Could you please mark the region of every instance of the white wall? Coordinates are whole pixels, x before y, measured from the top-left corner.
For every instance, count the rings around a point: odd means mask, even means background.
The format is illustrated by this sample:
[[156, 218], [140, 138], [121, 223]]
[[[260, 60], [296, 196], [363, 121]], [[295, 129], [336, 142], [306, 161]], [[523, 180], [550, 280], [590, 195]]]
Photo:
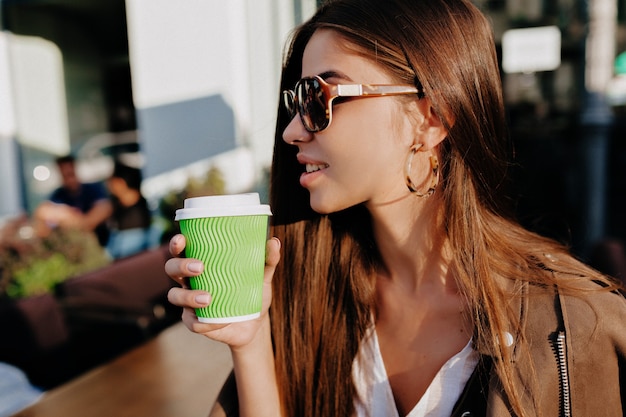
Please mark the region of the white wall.
[[16, 125], [13, 98], [12, 100], [13, 92], [11, 81], [11, 74], [9, 60], [9, 34], [0, 32], [0, 138], [14, 137], [16, 130]]
[[[276, 111], [279, 100], [279, 80], [283, 47], [289, 31], [294, 27], [294, 0], [177, 0], [126, 0], [130, 60], [134, 100], [138, 113], [183, 103], [191, 103], [196, 99], [219, 95], [234, 113], [234, 141], [237, 153], [244, 149], [248, 156], [235, 158], [238, 165], [229, 175], [255, 176], [271, 162]], [[159, 177], [158, 187], [169, 186], [166, 181], [176, 181], [176, 174]], [[314, 0], [296, 0], [308, 6], [301, 9], [312, 14], [314, 8]], [[150, 137], [142, 137], [145, 146], [150, 147]], [[178, 152], [185, 152], [182, 142]], [[211, 146], [211, 138], [206, 145]]]
[[70, 146], [67, 109], [61, 51], [55, 44], [40, 37], [15, 35], [7, 32], [0, 32], [0, 197], [0, 218], [5, 215], [14, 215], [21, 212], [23, 208], [22, 194], [20, 177], [24, 174], [26, 186], [30, 186], [35, 181], [31, 172], [20, 172], [17, 144], [59, 155], [69, 152]]
[[15, 159], [15, 146], [16, 124], [15, 118], [10, 69], [9, 64], [9, 40], [8, 35], [4, 33], [0, 33], [0, 197], [0, 226], [2, 217], [21, 212], [21, 194], [19, 190], [18, 169]]
[[0, 112], [3, 116], [0, 122], [0, 134], [8, 135], [15, 134], [21, 144], [60, 155], [69, 152], [70, 147], [62, 55], [59, 48], [53, 43], [40, 37], [15, 35], [8, 33], [0, 33], [0, 41], [3, 45], [5, 60], [4, 73], [5, 84], [0, 101]]

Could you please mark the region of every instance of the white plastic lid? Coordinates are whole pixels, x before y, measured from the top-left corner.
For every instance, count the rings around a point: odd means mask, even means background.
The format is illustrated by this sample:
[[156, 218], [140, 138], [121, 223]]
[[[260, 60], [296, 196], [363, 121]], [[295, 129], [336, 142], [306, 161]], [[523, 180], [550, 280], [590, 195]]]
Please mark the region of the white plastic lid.
[[246, 193], [244, 194], [220, 195], [196, 197], [185, 199], [183, 208], [176, 210], [175, 221], [188, 219], [210, 217], [242, 216], [249, 215], [272, 215], [269, 205], [260, 204], [260, 198], [258, 193]]

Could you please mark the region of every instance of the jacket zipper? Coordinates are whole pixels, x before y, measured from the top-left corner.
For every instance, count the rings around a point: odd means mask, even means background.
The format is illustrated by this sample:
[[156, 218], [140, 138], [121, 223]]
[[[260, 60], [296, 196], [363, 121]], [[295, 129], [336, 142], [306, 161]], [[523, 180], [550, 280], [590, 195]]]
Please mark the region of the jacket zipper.
[[558, 334], [556, 343], [561, 390], [562, 398], [561, 396], [562, 416], [565, 417], [571, 417], [571, 402], [569, 380], [569, 375], [567, 361], [566, 340], [565, 333], [562, 329]]

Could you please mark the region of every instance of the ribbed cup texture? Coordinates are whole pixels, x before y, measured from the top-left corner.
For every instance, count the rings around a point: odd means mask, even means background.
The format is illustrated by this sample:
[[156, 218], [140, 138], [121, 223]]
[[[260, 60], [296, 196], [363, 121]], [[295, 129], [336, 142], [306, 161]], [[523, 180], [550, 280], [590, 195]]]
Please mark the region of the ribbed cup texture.
[[180, 221], [181, 232], [187, 239], [186, 257], [202, 260], [205, 268], [202, 274], [189, 280], [192, 289], [201, 289], [211, 293], [212, 301], [208, 307], [196, 310], [197, 316], [209, 319], [237, 318], [261, 312], [262, 294], [268, 216], [260, 215], [258, 216], [238, 216], [189, 219]]

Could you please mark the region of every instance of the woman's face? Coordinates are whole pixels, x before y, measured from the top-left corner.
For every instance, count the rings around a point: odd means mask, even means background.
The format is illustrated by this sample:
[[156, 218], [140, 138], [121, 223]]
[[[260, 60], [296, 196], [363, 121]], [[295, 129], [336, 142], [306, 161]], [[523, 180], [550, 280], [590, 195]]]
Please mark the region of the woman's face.
[[[369, 205], [379, 205], [399, 199], [409, 193], [404, 180], [404, 164], [414, 138], [410, 123], [401, 101], [398, 97], [379, 97], [375, 98], [354, 98], [332, 105], [332, 124], [322, 132], [310, 133], [303, 126], [297, 114], [283, 132], [284, 141], [298, 147], [298, 161], [307, 168], [300, 178], [300, 184], [310, 192], [310, 203], [313, 209], [320, 213], [332, 213], [362, 203]], [[370, 60], [351, 52], [341, 45], [347, 42], [333, 30], [317, 30], [305, 48], [302, 64], [302, 77], [318, 75], [331, 84], [398, 84]]]

